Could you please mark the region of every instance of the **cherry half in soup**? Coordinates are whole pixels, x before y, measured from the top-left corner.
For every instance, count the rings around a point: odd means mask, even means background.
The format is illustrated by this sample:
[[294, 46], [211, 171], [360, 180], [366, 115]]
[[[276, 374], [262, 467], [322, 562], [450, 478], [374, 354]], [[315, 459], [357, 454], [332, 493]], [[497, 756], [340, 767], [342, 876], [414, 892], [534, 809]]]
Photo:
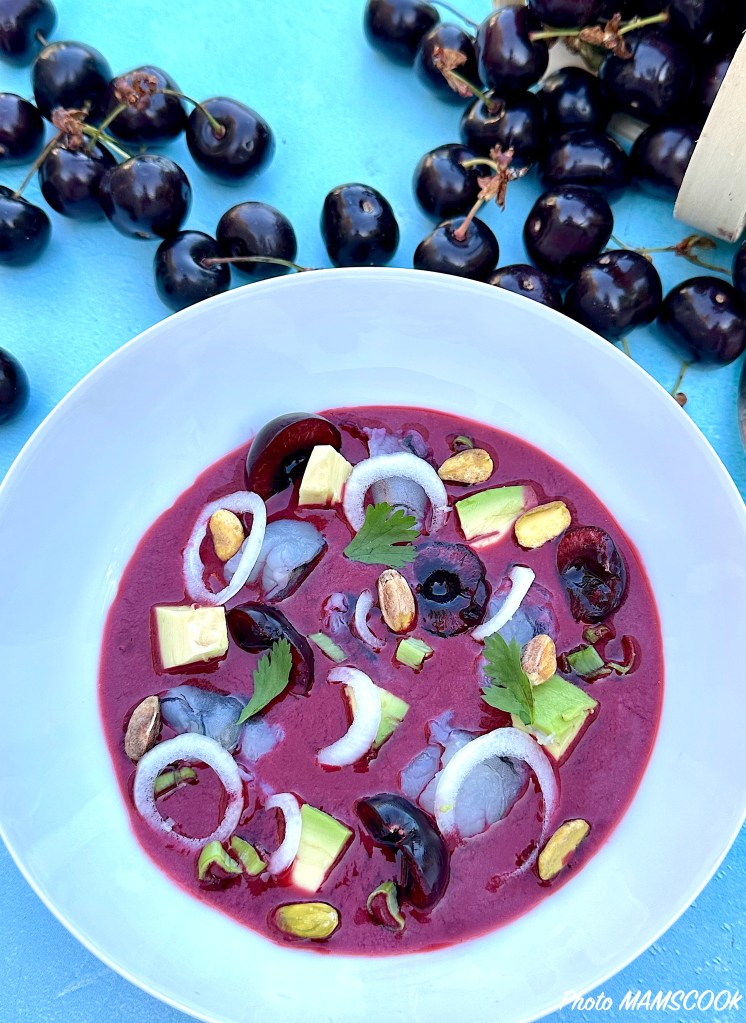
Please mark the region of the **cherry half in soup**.
[[288, 413], [272, 420], [263, 426], [254, 439], [246, 460], [246, 480], [247, 488], [257, 493], [265, 500], [274, 494], [282, 492], [301, 475], [315, 446], [327, 445], [337, 450], [341, 449], [342, 439], [338, 428], [325, 417], [310, 413]]
[[36, 105], [44, 118], [51, 119], [52, 111], [56, 108], [86, 110], [90, 120], [96, 120], [103, 114], [107, 86], [112, 73], [107, 60], [99, 51], [85, 44], [72, 41], [53, 42], [43, 49], [34, 62], [32, 73], [32, 81]]
[[626, 250], [617, 250], [604, 253], [583, 266], [571, 284], [565, 296], [565, 312], [574, 319], [611, 340], [620, 338], [636, 328], [653, 322], [658, 313], [662, 299], [662, 287], [659, 275], [651, 262], [637, 252]]
[[82, 148], [70, 149], [61, 143], [52, 147], [39, 169], [39, 184], [45, 200], [56, 212], [74, 219], [86, 221], [102, 219], [104, 214], [100, 201], [100, 183], [105, 172], [116, 165], [115, 159], [105, 147], [96, 144], [91, 147], [86, 143]]
[[10, 188], [0, 185], [0, 265], [15, 266], [25, 266], [35, 261], [42, 253], [48, 244], [51, 233], [51, 226], [49, 218], [43, 209], [14, 194]]
[[465, 167], [465, 162], [476, 159], [478, 154], [465, 146], [455, 143], [449, 143], [428, 152], [420, 159], [415, 170], [413, 184], [416, 199], [424, 212], [437, 218], [447, 218], [466, 213], [475, 203], [480, 190], [478, 179], [485, 172], [477, 166]]
[[403, 64], [412, 64], [418, 49], [426, 33], [438, 23], [439, 17], [437, 10], [431, 5], [420, 0], [367, 0], [363, 20], [364, 31], [369, 44], [390, 59]]
[[27, 375], [19, 360], [5, 349], [0, 348], [0, 424], [8, 422], [18, 417], [27, 406], [29, 398], [29, 383]]
[[563, 308], [562, 294], [559, 288], [549, 275], [529, 264], [513, 264], [497, 268], [488, 279], [487, 283], [522, 296], [559, 311]]
[[393, 257], [399, 244], [399, 228], [392, 207], [386, 198], [376, 189], [364, 184], [351, 183], [332, 189], [325, 198], [321, 218], [321, 234], [331, 262], [336, 266], [374, 266], [387, 264]]
[[547, 130], [551, 135], [561, 135], [578, 129], [603, 130], [611, 114], [611, 106], [603, 84], [597, 76], [580, 67], [565, 67], [554, 72], [543, 80], [537, 95], [543, 106]]
[[628, 157], [618, 142], [612, 137], [601, 132], [588, 129], [577, 129], [562, 136], [551, 144], [542, 161], [540, 171], [542, 183], [547, 189], [563, 185], [582, 185], [597, 189], [609, 197], [618, 196], [628, 185], [631, 177]]
[[185, 173], [175, 162], [164, 156], [146, 153], [129, 159], [107, 170], [100, 180], [99, 192], [102, 209], [109, 220], [123, 234], [141, 239], [165, 238], [178, 231], [187, 215], [191, 202], [191, 187]]
[[42, 149], [44, 138], [44, 125], [42, 117], [36, 107], [21, 97], [11, 93], [0, 93], [0, 167], [19, 164], [32, 160]]
[[419, 79], [441, 99], [456, 104], [462, 104], [472, 98], [472, 94], [466, 87], [458, 91], [450, 85], [441, 70], [445, 49], [464, 58], [464, 62], [455, 68], [457, 74], [473, 85], [478, 86], [479, 78], [476, 55], [473, 37], [457, 25], [446, 23], [439, 23], [427, 32], [420, 43], [415, 60], [415, 71]]
[[678, 193], [699, 136], [699, 131], [694, 126], [683, 124], [672, 124], [663, 126], [650, 126], [642, 132], [633, 145], [630, 158], [634, 181], [644, 190], [674, 200]]
[[50, 0], [0, 0], [0, 60], [19, 66], [30, 64], [45, 44], [43, 40], [50, 35], [56, 24], [56, 9]]
[[538, 267], [553, 277], [564, 279], [571, 278], [585, 262], [597, 256], [609, 241], [613, 227], [613, 216], [608, 203], [600, 193], [587, 187], [573, 185], [560, 187], [543, 193], [536, 201], [527, 218], [524, 228], [524, 242], [529, 256]]
[[236, 205], [223, 214], [217, 226], [216, 237], [221, 255], [236, 260], [231, 264], [242, 275], [252, 280], [264, 280], [287, 272], [287, 265], [248, 260], [240, 261], [246, 257], [260, 257], [292, 262], [297, 255], [297, 242], [294, 230], [288, 218], [273, 206], [259, 202], [245, 202]]
[[229, 264], [211, 261], [221, 259], [217, 241], [208, 235], [198, 231], [181, 231], [160, 243], [154, 258], [154, 269], [156, 289], [163, 302], [173, 310], [180, 310], [205, 299], [224, 292], [229, 288], [231, 278]]
[[[226, 183], [239, 183], [260, 170], [270, 162], [275, 148], [274, 136], [268, 123], [260, 114], [244, 104], [226, 97], [215, 97], [204, 101], [190, 113], [186, 128], [186, 139], [189, 150], [195, 162], [204, 172]], [[218, 128], [212, 123], [207, 114], [218, 124]]]
[[497, 145], [505, 152], [509, 149], [513, 150], [512, 168], [530, 168], [542, 155], [546, 146], [546, 136], [542, 106], [537, 97], [532, 92], [522, 92], [504, 99], [489, 95], [487, 103], [480, 99], [475, 100], [463, 114], [460, 124], [460, 133], [465, 144], [477, 153], [487, 155]]
[[507, 95], [525, 90], [539, 81], [548, 66], [548, 49], [546, 41], [531, 39], [532, 33], [540, 31], [542, 27], [541, 22], [527, 7], [509, 5], [498, 8], [485, 18], [479, 26], [476, 44], [481, 80], [499, 95]]
[[414, 269], [427, 270], [484, 281], [489, 277], [499, 258], [499, 245], [494, 233], [483, 221], [475, 217], [466, 225], [466, 217], [456, 217], [440, 224], [424, 239], [420, 242], [414, 254]]
[[721, 279], [709, 276], [699, 276], [682, 282], [669, 291], [664, 300], [658, 320], [666, 334], [695, 360], [723, 365], [733, 362], [746, 350], [746, 304], [737, 290]]

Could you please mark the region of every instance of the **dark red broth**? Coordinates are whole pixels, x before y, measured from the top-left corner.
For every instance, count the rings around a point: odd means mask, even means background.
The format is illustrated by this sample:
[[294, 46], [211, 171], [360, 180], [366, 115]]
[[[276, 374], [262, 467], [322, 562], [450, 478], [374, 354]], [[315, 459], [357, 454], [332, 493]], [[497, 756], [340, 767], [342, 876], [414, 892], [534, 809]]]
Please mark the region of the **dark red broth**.
[[[360, 642], [356, 666], [411, 705], [403, 723], [370, 763], [332, 770], [317, 765], [316, 752], [344, 734], [350, 722], [341, 687], [325, 682], [333, 663], [315, 649], [315, 681], [308, 697], [288, 694], [266, 710], [267, 721], [280, 723], [286, 738], [257, 764], [257, 774], [268, 791], [290, 791], [351, 827], [355, 838], [316, 896], [273, 881], [245, 879], [223, 890], [206, 890], [197, 883], [195, 857], [141, 820], [130, 798], [135, 768], [123, 751], [124, 727], [133, 708], [145, 697], [187, 682], [249, 697], [258, 655], [248, 654], [232, 643], [225, 659], [212, 664], [166, 673], [156, 668], [151, 639], [151, 608], [156, 604], [189, 603], [182, 576], [182, 551], [200, 510], [208, 502], [245, 486], [245, 446], [211, 466], [145, 534], [125, 571], [106, 623], [100, 668], [100, 702], [103, 724], [124, 800], [137, 838], [152, 860], [184, 889], [273, 940], [284, 940], [269, 921], [274, 907], [291, 901], [324, 900], [339, 910], [342, 925], [328, 940], [307, 946], [327, 952], [386, 954], [419, 951], [458, 942], [506, 924], [569, 879], [601, 847], [625, 812], [641, 779], [655, 739], [663, 692], [662, 642], [655, 602], [638, 553], [610, 513], [586, 486], [553, 459], [515, 437], [484, 425], [430, 410], [395, 408], [336, 409], [325, 414], [343, 430], [343, 453], [353, 464], [368, 456], [365, 445], [344, 426], [384, 426], [392, 432], [415, 428], [428, 442], [435, 467], [451, 454], [454, 435], [466, 434], [492, 454], [497, 468], [489, 482], [475, 487], [447, 486], [451, 501], [487, 487], [530, 481], [541, 501], [564, 499], [576, 524], [600, 526], [614, 538], [628, 569], [627, 597], [612, 619], [617, 636], [633, 636], [639, 653], [632, 673], [581, 684], [600, 704], [591, 722], [559, 767], [561, 799], [555, 822], [582, 817], [591, 824], [590, 834], [566, 868], [551, 883], [541, 882], [535, 868], [502, 884], [496, 880], [538, 841], [540, 803], [533, 782], [505, 819], [453, 849], [447, 893], [429, 914], [405, 905], [406, 930], [397, 934], [372, 922], [366, 911], [366, 896], [384, 881], [397, 878], [393, 858], [368, 840], [354, 810], [357, 799], [380, 792], [399, 792], [398, 772], [427, 744], [426, 723], [451, 709], [455, 726], [484, 732], [506, 723], [506, 716], [483, 703], [475, 669], [482, 647], [467, 634], [444, 639], [416, 630], [435, 650], [419, 673], [395, 662], [392, 636], [378, 657]], [[277, 606], [304, 636], [321, 630], [321, 606], [333, 590], [354, 594], [374, 586], [382, 568], [349, 562], [341, 553], [353, 534], [338, 510], [296, 509], [294, 491], [287, 490], [268, 501], [269, 519], [293, 513], [314, 523], [329, 543], [325, 555], [296, 591]], [[494, 547], [478, 550], [494, 587], [515, 562], [531, 567], [540, 584], [551, 591], [558, 620], [557, 651], [569, 650], [581, 643], [584, 626], [573, 621], [556, 569], [557, 539], [533, 551], [522, 551], [511, 534]], [[209, 834], [217, 823], [221, 785], [205, 767], [197, 785], [184, 786], [158, 804], [188, 834]], [[274, 814], [261, 811], [262, 793], [256, 786], [249, 796], [239, 832], [271, 851], [282, 837]], [[453, 513], [436, 539], [463, 543]], [[261, 597], [248, 586], [228, 606]], [[375, 609], [370, 622], [380, 636], [386, 631]]]

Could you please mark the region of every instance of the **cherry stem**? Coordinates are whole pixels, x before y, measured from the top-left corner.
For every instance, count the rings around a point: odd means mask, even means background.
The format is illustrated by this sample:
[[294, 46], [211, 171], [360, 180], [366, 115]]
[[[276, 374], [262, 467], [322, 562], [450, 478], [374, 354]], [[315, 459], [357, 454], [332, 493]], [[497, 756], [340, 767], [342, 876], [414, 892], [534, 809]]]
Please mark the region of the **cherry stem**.
[[632, 353], [626, 336], [620, 339], [620, 343], [625, 354], [631, 359], [633, 359]]
[[681, 365], [677, 380], [670, 392], [673, 397], [676, 398], [679, 392], [688, 369], [691, 364], [690, 360], [684, 360]]
[[487, 158], [473, 158], [468, 160], [462, 161], [462, 166], [467, 168], [477, 166], [486, 166], [490, 168], [496, 173], [500, 171], [500, 168], [496, 162]]
[[44, 47], [49, 46], [48, 41], [45, 37], [40, 30], [37, 30], [35, 34], [36, 40]]
[[292, 261], [276, 257], [266, 256], [237, 256], [235, 257], [208, 257], [201, 260], [201, 265], [205, 268], [223, 264], [258, 263], [264, 263], [283, 266], [298, 272], [306, 272], [311, 271], [316, 268], [302, 266]]
[[731, 275], [731, 271], [727, 268], [719, 266], [704, 259], [695, 252], [679, 250], [675, 244], [669, 246], [646, 248], [642, 248], [635, 250], [643, 255], [658, 253], [673, 252], [695, 265], [709, 270], [723, 274], [728, 277]]
[[104, 132], [102, 128], [98, 128], [88, 125], [83, 124], [81, 127], [84, 134], [90, 138], [90, 143], [86, 150], [91, 153], [96, 143], [103, 143], [126, 160], [131, 158], [132, 154], [128, 152], [123, 148], [109, 135]]
[[499, 105], [484, 92], [459, 73], [455, 71], [450, 71], [449, 76], [456, 80], [467, 88], [474, 96], [482, 101], [489, 112]]
[[469, 228], [476, 214], [485, 202], [485, 198], [480, 198], [475, 203], [467, 214], [462, 223], [453, 233], [453, 238], [458, 242], [464, 242]]
[[203, 114], [212, 128], [216, 138], [221, 139], [226, 133], [226, 129], [202, 104], [191, 97], [179, 91], [165, 88], [167, 89], [158, 90], [164, 95], [174, 96], [184, 100], [190, 103]]
[[[650, 25], [665, 23], [670, 19], [666, 11], [644, 18], [635, 18], [623, 25], [615, 33], [620, 36]], [[577, 37], [583, 30], [582, 28], [571, 28], [569, 29], [548, 29], [530, 33], [529, 38], [533, 41], [561, 38]]]
[[21, 197], [22, 193], [34, 175], [60, 140], [63, 133], [57, 133], [46, 145], [31, 166], [27, 174], [18, 188], [12, 194], [12, 199], [17, 199]]
[[469, 18], [456, 8], [447, 3], [442, 0], [433, 0], [434, 5], [449, 11], [468, 25], [474, 28], [479, 28], [478, 23]]

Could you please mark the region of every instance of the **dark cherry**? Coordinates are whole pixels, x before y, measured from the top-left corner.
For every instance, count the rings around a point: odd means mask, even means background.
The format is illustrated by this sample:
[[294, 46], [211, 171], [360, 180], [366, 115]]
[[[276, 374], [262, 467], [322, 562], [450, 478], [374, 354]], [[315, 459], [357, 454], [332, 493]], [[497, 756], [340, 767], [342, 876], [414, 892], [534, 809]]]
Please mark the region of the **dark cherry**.
[[53, 42], [45, 47], [35, 60], [32, 71], [32, 82], [36, 105], [43, 116], [50, 120], [53, 109], [60, 107], [68, 109], [83, 109], [89, 111], [89, 120], [97, 120], [103, 112], [107, 85], [112, 73], [107, 60], [99, 51], [87, 45], [72, 41]]
[[565, 312], [574, 319], [609, 339], [618, 339], [638, 327], [652, 323], [658, 313], [662, 299], [662, 287], [659, 275], [651, 262], [637, 252], [626, 250], [617, 250], [604, 253], [583, 266], [565, 294]]
[[650, 122], [662, 121], [685, 100], [692, 87], [692, 59], [687, 47], [665, 29], [652, 27], [627, 34], [626, 39], [632, 55], [627, 59], [609, 54], [600, 69], [600, 76], [608, 91], [616, 109]]
[[476, 45], [481, 79], [500, 96], [525, 90], [538, 81], [546, 70], [548, 62], [548, 51], [547, 42], [543, 40], [534, 41], [530, 37], [532, 32], [540, 31], [542, 27], [540, 20], [526, 7], [509, 5], [496, 9], [481, 23], [477, 34]]
[[401, 889], [404, 896], [412, 905], [421, 910], [431, 909], [444, 894], [449, 880], [449, 854], [443, 838], [428, 815], [408, 799], [397, 793], [380, 793], [358, 801], [356, 808], [360, 820], [373, 841], [399, 853], [402, 871]]
[[559, 311], [562, 311], [563, 303], [561, 291], [552, 279], [542, 271], [528, 264], [514, 264], [498, 268], [488, 279], [487, 283], [525, 297]]
[[746, 241], [738, 249], [734, 258], [732, 270], [734, 287], [746, 301]]
[[707, 118], [714, 102], [732, 62], [735, 51], [731, 49], [727, 52], [710, 58], [701, 71], [695, 89], [695, 95], [698, 108], [699, 120], [703, 122]]
[[441, 98], [456, 104], [465, 102], [470, 96], [463, 97], [450, 86], [434, 61], [435, 54], [438, 49], [454, 50], [465, 57], [466, 61], [456, 69], [458, 74], [474, 85], [479, 85], [479, 76], [474, 39], [458, 25], [443, 23], [435, 26], [424, 35], [415, 60], [415, 71], [419, 78]]
[[367, 0], [363, 21], [364, 31], [369, 44], [391, 59], [404, 64], [411, 64], [414, 60], [419, 46], [425, 34], [439, 22], [438, 11], [431, 5], [420, 0]]
[[[111, 122], [109, 130], [122, 141], [137, 145], [161, 145], [178, 137], [185, 129], [187, 122], [186, 110], [183, 101], [179, 97], [156, 92], [150, 99], [145, 109], [139, 110], [133, 106], [128, 107]], [[131, 70], [121, 78], [137, 73], [151, 75], [155, 78], [158, 89], [167, 89], [179, 91], [179, 87], [169, 75], [158, 67], [148, 65]], [[107, 114], [120, 104], [114, 93], [116, 79], [109, 84], [106, 100]]]
[[481, 622], [485, 614], [490, 594], [483, 563], [476, 553], [466, 545], [435, 541], [428, 541], [418, 546], [418, 558], [407, 571], [415, 590], [420, 624], [426, 631], [444, 637], [460, 634], [473, 628]]
[[307, 692], [313, 683], [314, 665], [314, 657], [312, 649], [306, 638], [297, 631], [281, 611], [257, 602], [246, 602], [231, 609], [226, 615], [227, 625], [232, 639], [244, 652], [261, 653], [270, 649], [273, 643], [284, 637], [290, 644], [293, 664], [292, 673], [293, 686], [296, 691]]
[[525, 92], [503, 99], [489, 97], [491, 101], [488, 105], [478, 99], [465, 111], [460, 123], [461, 136], [465, 143], [476, 152], [487, 155], [494, 146], [500, 146], [503, 151], [513, 147], [514, 154], [511, 166], [518, 168], [531, 167], [541, 156], [545, 147], [545, 128], [541, 103], [533, 93]]
[[627, 578], [626, 566], [614, 541], [609, 534], [599, 527], [581, 526], [568, 529], [560, 540], [557, 549], [557, 568], [566, 591], [572, 614], [576, 621], [594, 623], [601, 621], [616, 611], [625, 597]]
[[576, 67], [567, 67], [558, 70], [545, 78], [537, 94], [543, 105], [547, 130], [550, 134], [559, 135], [578, 129], [592, 129], [603, 130], [610, 116], [611, 109], [605, 88], [597, 76], [582, 68]]
[[670, 337], [687, 351], [693, 359], [725, 365], [737, 359], [746, 348], [746, 303], [737, 290], [723, 280], [710, 276], [699, 276], [678, 284], [665, 296], [659, 317], [659, 323]]
[[637, 17], [641, 18], [650, 16], [660, 13], [666, 5], [669, 0], [604, 0], [599, 11], [599, 21], [603, 22], [611, 18], [616, 13], [620, 13], [625, 21]]
[[167, 157], [147, 153], [129, 159], [107, 170], [101, 178], [99, 189], [100, 200], [105, 215], [121, 233], [133, 237], [147, 239], [168, 237], [178, 231], [187, 215], [191, 202], [191, 187], [183, 169]]
[[154, 260], [154, 268], [156, 289], [163, 302], [172, 309], [179, 310], [225, 291], [230, 287], [230, 269], [228, 264], [203, 265], [202, 260], [220, 258], [217, 241], [205, 233], [194, 231], [181, 231], [163, 241], [157, 249]]
[[81, 149], [72, 151], [59, 144], [54, 146], [39, 168], [39, 181], [42, 194], [49, 205], [60, 214], [76, 219], [88, 221], [103, 218], [103, 212], [100, 201], [99, 189], [102, 176], [110, 168], [116, 165], [115, 159], [107, 149], [97, 144], [90, 150], [87, 144]]
[[0, 165], [8, 166], [32, 160], [41, 150], [44, 140], [44, 126], [42, 118], [35, 106], [17, 95], [10, 93], [0, 93]]
[[0, 58], [9, 63], [21, 66], [31, 63], [44, 44], [43, 39], [49, 36], [56, 24], [56, 11], [50, 0], [0, 0]]
[[214, 97], [204, 101], [201, 105], [224, 129], [224, 135], [218, 136], [202, 109], [196, 107], [189, 116], [186, 128], [186, 139], [189, 150], [197, 165], [206, 173], [226, 183], [240, 182], [270, 162], [274, 149], [274, 136], [268, 123], [255, 111], [238, 101], [224, 97]]
[[455, 234], [464, 222], [465, 217], [458, 217], [443, 222], [421, 241], [415, 250], [413, 264], [415, 269], [432, 271], [486, 281], [499, 259], [499, 246], [495, 235], [487, 225], [477, 218], [473, 219], [462, 240]]
[[628, 157], [617, 141], [610, 136], [592, 129], [578, 129], [558, 138], [550, 147], [542, 161], [540, 169], [541, 179], [546, 188], [553, 188], [567, 184], [583, 185], [597, 189], [610, 197], [616, 196], [627, 187], [630, 181], [630, 170]]
[[[290, 221], [279, 211], [270, 205], [259, 202], [245, 202], [234, 206], [221, 216], [217, 227], [216, 236], [221, 254], [230, 257], [265, 256], [293, 261], [297, 252], [296, 236]], [[246, 263], [232, 264], [236, 270], [253, 281], [271, 278], [287, 272], [287, 267], [268, 263]]]
[[530, 258], [542, 269], [553, 277], [570, 278], [579, 270], [582, 264], [598, 255], [608, 242], [613, 228], [613, 216], [607, 200], [598, 192], [585, 186], [561, 186], [542, 194], [536, 201], [529, 214], [524, 227], [524, 242]]
[[321, 234], [331, 262], [336, 266], [379, 266], [388, 263], [394, 255], [399, 243], [399, 227], [391, 205], [382, 194], [370, 186], [358, 183], [350, 183], [333, 188], [325, 197], [321, 218]]
[[449, 143], [426, 153], [419, 161], [414, 173], [413, 186], [416, 198], [423, 211], [440, 219], [467, 213], [474, 204], [480, 190], [478, 178], [488, 173], [487, 168], [463, 166], [464, 161], [476, 159], [477, 153], [457, 143]]
[[17, 417], [27, 406], [29, 398], [29, 383], [27, 375], [20, 362], [7, 350], [0, 348], [0, 423], [5, 423]]
[[650, 126], [636, 139], [630, 154], [631, 167], [635, 182], [648, 192], [675, 199], [681, 186], [685, 173], [699, 136], [699, 130], [689, 125], [667, 125], [665, 126]]
[[246, 472], [247, 488], [266, 500], [273, 494], [283, 491], [302, 475], [314, 446], [329, 445], [337, 450], [341, 449], [341, 435], [337, 427], [324, 417], [311, 413], [297, 412], [279, 416], [264, 425], [254, 437], [246, 459]]
[[551, 27], [562, 28], [582, 27], [596, 21], [603, 6], [605, 0], [527, 0], [527, 5], [541, 22]]
[[670, 24], [674, 29], [685, 33], [698, 42], [702, 40], [715, 25], [716, 20], [723, 14], [723, 0], [669, 0], [668, 9]]
[[29, 264], [38, 258], [47, 246], [51, 232], [51, 226], [48, 216], [41, 208], [30, 203], [22, 197], [14, 197], [13, 192], [10, 188], [0, 185], [0, 265], [24, 266]]

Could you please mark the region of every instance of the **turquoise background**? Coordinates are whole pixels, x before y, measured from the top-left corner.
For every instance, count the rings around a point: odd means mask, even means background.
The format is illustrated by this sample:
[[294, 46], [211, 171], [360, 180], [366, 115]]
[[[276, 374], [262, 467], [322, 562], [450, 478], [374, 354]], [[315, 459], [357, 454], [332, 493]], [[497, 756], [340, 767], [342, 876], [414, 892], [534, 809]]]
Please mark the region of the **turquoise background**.
[[[380, 189], [390, 199], [401, 225], [401, 244], [393, 265], [409, 267], [416, 244], [432, 228], [411, 197], [411, 175], [419, 157], [433, 146], [457, 140], [460, 108], [441, 103], [406, 69], [390, 64], [367, 46], [362, 33], [363, 0], [222, 0], [218, 3], [129, 0], [122, 4], [92, 0], [58, 0], [59, 22], [54, 38], [83, 40], [103, 51], [117, 74], [147, 61], [164, 67], [186, 91], [198, 98], [230, 94], [256, 108], [268, 119], [278, 139], [274, 161], [256, 180], [235, 189], [215, 184], [193, 166], [182, 140], [167, 148], [193, 181], [194, 200], [187, 226], [213, 233], [221, 213], [240, 200], [259, 199], [275, 205], [291, 218], [299, 239], [299, 261], [311, 267], [328, 265], [317, 223], [327, 190], [346, 181], [363, 181]], [[28, 409], [17, 422], [0, 427], [0, 474], [4, 474], [33, 429], [79, 379], [128, 339], [167, 315], [154, 290], [151, 266], [156, 244], [123, 238], [105, 222], [84, 226], [52, 214], [54, 239], [40, 262], [22, 270], [0, 269], [0, 344], [19, 356], [31, 377], [32, 397]], [[0, 1023], [89, 1023], [96, 1020], [162, 1023], [186, 1018], [125, 982], [86, 951], [57, 922], [27, 886], [5, 850], [0, 845]], [[616, 1008], [602, 1014], [563, 1010], [552, 1019], [630, 1018], [617, 1007], [627, 989], [732, 989], [746, 985], [744, 942], [746, 836], [742, 833], [717, 874], [693, 906], [656, 944], [603, 987]], [[683, 386], [689, 398], [686, 410], [713, 445], [742, 492], [746, 495], [746, 462], [736, 423], [736, 392], [740, 363], [715, 370], [693, 366]], [[670, 205], [632, 190], [614, 205], [615, 233], [627, 244], [658, 246], [681, 240], [690, 230], [672, 220]], [[500, 239], [502, 264], [524, 260], [521, 227], [539, 187], [535, 173], [510, 186], [506, 213], [491, 207], [484, 215]], [[635, 332], [629, 342], [635, 358], [667, 388], [675, 382], [681, 360], [655, 328]], [[666, 287], [701, 272], [671, 253], [655, 257]], [[30, 95], [30, 71], [0, 66], [0, 90]], [[489, 12], [489, 0], [461, 0], [462, 11], [478, 21]], [[25, 172], [17, 168], [0, 173], [0, 182], [16, 187]], [[713, 261], [728, 267], [734, 248], [720, 244]], [[678, 1013], [680, 1019], [716, 1019], [717, 1013]], [[35, 180], [25, 193], [33, 201], [39, 196]], [[603, 413], [603, 395], [588, 396]], [[671, 1013], [649, 1013], [646, 1018], [675, 1018]]]

